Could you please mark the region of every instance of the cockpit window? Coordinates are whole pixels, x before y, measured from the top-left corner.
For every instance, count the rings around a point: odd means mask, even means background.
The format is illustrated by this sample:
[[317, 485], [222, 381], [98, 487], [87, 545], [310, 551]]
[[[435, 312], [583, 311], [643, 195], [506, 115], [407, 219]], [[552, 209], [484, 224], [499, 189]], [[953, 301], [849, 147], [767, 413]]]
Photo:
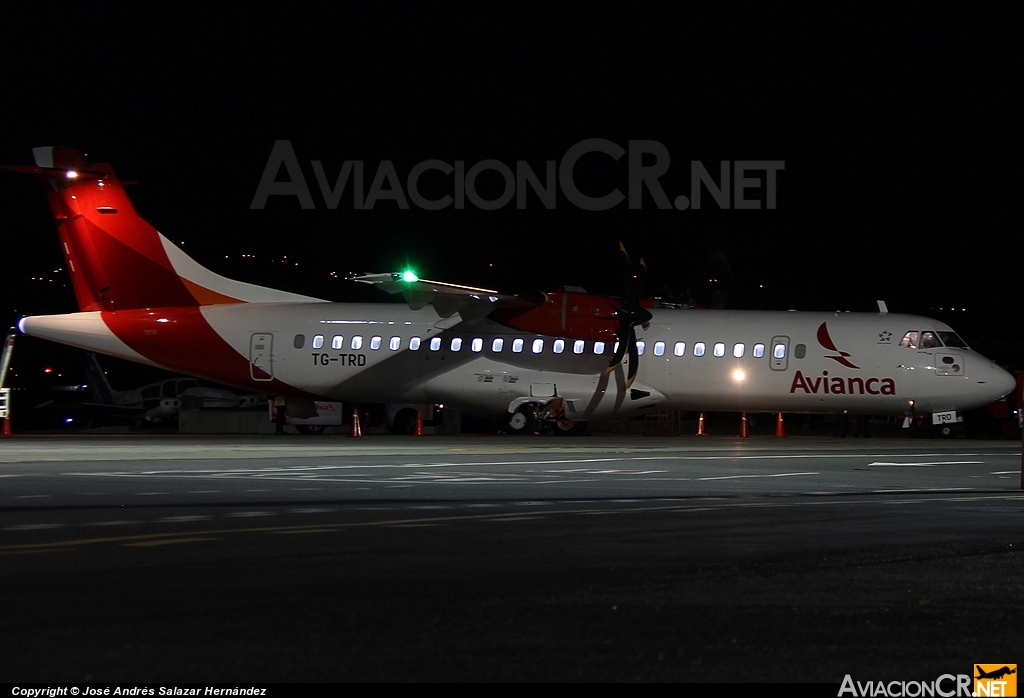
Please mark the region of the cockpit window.
[[928, 331], [923, 331], [921, 335], [920, 349], [936, 348], [942, 346], [941, 342], [934, 332]]
[[954, 332], [942, 332], [940, 331], [936, 333], [944, 345], [948, 347], [953, 347], [965, 349], [969, 348], [967, 344]]
[[899, 346], [914, 349], [916, 349], [918, 344], [918, 331], [908, 331], [899, 342]]

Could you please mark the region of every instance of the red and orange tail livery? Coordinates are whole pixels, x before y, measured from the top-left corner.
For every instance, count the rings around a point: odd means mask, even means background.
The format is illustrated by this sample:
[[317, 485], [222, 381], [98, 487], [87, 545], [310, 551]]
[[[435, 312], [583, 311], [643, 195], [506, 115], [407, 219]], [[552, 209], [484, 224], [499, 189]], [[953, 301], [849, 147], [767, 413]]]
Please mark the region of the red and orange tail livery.
[[77, 150], [63, 147], [33, 148], [35, 166], [13, 166], [5, 169], [31, 174], [46, 182], [48, 198], [79, 307], [83, 311], [108, 311], [163, 307], [184, 307], [251, 302], [309, 302], [315, 299], [231, 280], [207, 270], [185, 254], [138, 214], [110, 164], [87, 162]]

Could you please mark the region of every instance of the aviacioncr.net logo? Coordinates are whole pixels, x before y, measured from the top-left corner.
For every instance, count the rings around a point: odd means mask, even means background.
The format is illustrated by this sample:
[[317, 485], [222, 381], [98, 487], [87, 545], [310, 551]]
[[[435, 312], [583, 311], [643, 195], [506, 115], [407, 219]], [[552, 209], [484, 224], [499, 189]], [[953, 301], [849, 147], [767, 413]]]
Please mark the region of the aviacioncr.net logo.
[[1017, 671], [1017, 664], [975, 664], [974, 690], [973, 695], [979, 697], [997, 696], [1003, 698], [1011, 698], [1017, 695], [1016, 675]]
[[932, 698], [936, 696], [943, 698], [970, 698], [974, 695], [971, 684], [972, 676], [965, 674], [944, 674], [931, 681], [855, 681], [848, 673], [842, 681], [838, 697], [851, 696], [858, 698], [877, 698], [881, 697], [898, 698]]

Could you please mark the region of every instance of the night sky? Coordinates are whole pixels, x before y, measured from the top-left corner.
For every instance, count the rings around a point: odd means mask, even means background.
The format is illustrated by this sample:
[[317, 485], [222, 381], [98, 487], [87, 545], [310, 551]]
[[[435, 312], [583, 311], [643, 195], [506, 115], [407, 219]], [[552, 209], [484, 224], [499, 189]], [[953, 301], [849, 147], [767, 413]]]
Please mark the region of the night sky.
[[[1015, 7], [915, 6], [912, 10], [698, 6], [671, 13], [653, 10], [609, 14], [602, 5], [565, 8], [473, 5], [445, 11], [424, 3], [329, 13], [280, 9], [265, 15], [244, 4], [228, 10], [211, 4], [205, 10], [66, 10], [20, 15], [8, 8], [2, 28], [0, 161], [29, 165], [33, 145], [67, 145], [114, 165], [141, 214], [203, 265], [233, 278], [336, 300], [391, 300], [341, 278], [349, 272], [396, 271], [408, 265], [427, 278], [515, 291], [577, 285], [602, 294], [622, 292], [618, 240], [649, 263], [648, 293], [690, 291], [701, 304], [733, 308], [874, 311], [879, 298], [893, 311], [921, 313], [948, 321], [971, 344], [999, 361], [1024, 368], [1020, 303], [1020, 170], [1021, 18]], [[586, 138], [659, 141], [669, 150], [672, 165], [661, 181], [670, 200], [690, 190], [689, 161], [700, 160], [717, 178], [719, 160], [781, 160], [776, 210], [719, 210], [707, 193], [701, 210], [660, 210], [645, 192], [642, 209], [580, 210], [559, 194], [553, 211], [531, 193], [526, 208], [421, 210], [379, 200], [372, 210], [356, 210], [348, 188], [336, 210], [327, 209], [309, 161], [319, 160], [332, 181], [346, 159], [365, 162], [367, 190], [380, 161], [391, 160], [401, 181], [422, 160], [498, 160], [512, 168], [522, 159], [543, 177], [544, 165]], [[0, 176], [2, 320], [11, 324], [19, 315], [76, 310], [48, 209], [38, 182], [3, 172]], [[272, 197], [264, 210], [249, 209], [274, 142], [291, 140], [317, 208], [303, 211], [295, 197]], [[576, 182], [590, 196], [627, 189], [627, 161], [591, 153], [576, 165]], [[453, 192], [452, 177], [424, 174], [422, 190], [433, 199]], [[487, 199], [500, 193], [501, 178], [493, 171], [480, 176], [477, 189]]]

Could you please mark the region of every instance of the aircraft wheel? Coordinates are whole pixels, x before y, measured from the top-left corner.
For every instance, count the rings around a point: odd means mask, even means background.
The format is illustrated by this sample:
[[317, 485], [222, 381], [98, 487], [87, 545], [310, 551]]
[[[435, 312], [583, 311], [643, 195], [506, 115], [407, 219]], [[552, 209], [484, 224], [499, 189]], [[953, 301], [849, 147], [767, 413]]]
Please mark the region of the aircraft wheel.
[[411, 435], [415, 432], [416, 416], [416, 410], [409, 408], [404, 408], [395, 414], [390, 431], [395, 435]]
[[577, 436], [582, 435], [587, 431], [587, 422], [575, 422], [571, 420], [555, 420], [553, 427], [553, 433], [556, 435]]
[[304, 435], [316, 435], [324, 433], [326, 429], [326, 425], [296, 425], [297, 432]]
[[510, 434], [514, 435], [531, 434], [535, 432], [537, 428], [538, 422], [536, 415], [532, 407], [524, 405], [515, 412], [506, 416], [505, 423], [506, 431]]

